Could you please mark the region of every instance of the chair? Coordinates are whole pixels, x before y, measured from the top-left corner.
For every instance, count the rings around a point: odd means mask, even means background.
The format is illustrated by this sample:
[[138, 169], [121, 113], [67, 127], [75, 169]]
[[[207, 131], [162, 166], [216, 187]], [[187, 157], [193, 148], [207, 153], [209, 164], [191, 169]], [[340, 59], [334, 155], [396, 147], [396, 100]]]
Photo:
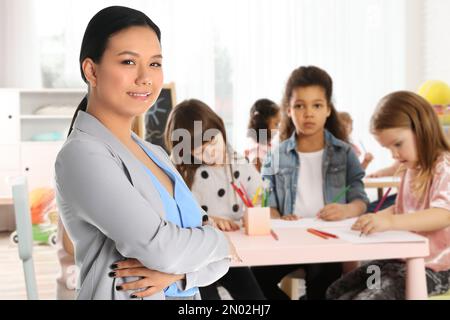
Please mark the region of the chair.
[[28, 189], [26, 177], [21, 176], [11, 179], [11, 183], [16, 223], [17, 236], [19, 241], [18, 244], [19, 256], [23, 263], [24, 274], [28, 300], [38, 300], [38, 295], [32, 254], [33, 252], [33, 239], [31, 217], [28, 196]]

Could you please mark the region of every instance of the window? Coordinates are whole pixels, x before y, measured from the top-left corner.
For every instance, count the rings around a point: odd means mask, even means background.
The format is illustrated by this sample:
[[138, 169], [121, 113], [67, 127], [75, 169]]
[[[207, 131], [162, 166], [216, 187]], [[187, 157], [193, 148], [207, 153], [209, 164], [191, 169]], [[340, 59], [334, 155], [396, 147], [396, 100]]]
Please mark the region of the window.
[[67, 87], [78, 87], [83, 86], [79, 73], [78, 56], [82, 35], [90, 17], [103, 7], [114, 4], [122, 4], [144, 11], [159, 25], [162, 31], [162, 42], [164, 57], [165, 82], [175, 81], [178, 101], [189, 98], [197, 98], [207, 103], [223, 117], [234, 145], [239, 151], [243, 150], [248, 119], [248, 112], [253, 102], [260, 98], [268, 98], [280, 103], [286, 80], [293, 69], [302, 65], [316, 65], [328, 71], [334, 80], [334, 95], [338, 110], [351, 112], [354, 122], [354, 134], [358, 140], [364, 140], [367, 149], [378, 149], [377, 145], [368, 132], [368, 118], [379, 99], [391, 91], [405, 87], [405, 10], [407, 1], [373, 0], [285, 0], [281, 2], [276, 0], [208, 0], [98, 1], [92, 2], [39, 0], [38, 20], [40, 24], [42, 75], [46, 86]]

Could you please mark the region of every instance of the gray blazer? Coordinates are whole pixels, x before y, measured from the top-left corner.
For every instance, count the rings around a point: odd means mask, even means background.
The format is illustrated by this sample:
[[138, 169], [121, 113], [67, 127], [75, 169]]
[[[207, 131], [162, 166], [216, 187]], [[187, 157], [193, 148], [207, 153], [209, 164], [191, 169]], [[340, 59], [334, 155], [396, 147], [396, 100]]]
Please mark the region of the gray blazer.
[[[151, 184], [141, 162], [99, 121], [88, 113], [80, 111], [74, 124], [74, 129], [56, 158], [55, 169], [57, 201], [62, 221], [75, 246], [75, 260], [79, 269], [78, 290], [78, 299], [129, 299], [130, 292], [116, 291], [116, 285], [123, 283], [124, 279], [119, 278], [115, 279], [108, 276], [111, 264], [126, 257], [137, 259], [148, 268], [171, 274], [186, 274], [186, 280], [176, 284], [182, 289], [208, 285], [222, 277], [228, 270], [230, 261], [228, 242], [223, 233], [209, 226], [183, 229], [172, 223], [165, 221], [163, 204], [155, 187]], [[172, 168], [178, 174], [165, 152], [162, 148], [141, 140], [159, 160]], [[164, 292], [159, 292], [146, 299], [164, 299]]]

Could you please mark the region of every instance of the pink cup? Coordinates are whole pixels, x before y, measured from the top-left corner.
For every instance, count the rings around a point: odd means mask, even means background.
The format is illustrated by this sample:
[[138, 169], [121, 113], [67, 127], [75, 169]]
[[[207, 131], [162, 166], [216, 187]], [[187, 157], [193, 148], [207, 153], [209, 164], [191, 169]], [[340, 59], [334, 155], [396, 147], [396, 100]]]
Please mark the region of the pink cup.
[[244, 214], [245, 226], [245, 233], [250, 236], [257, 235], [269, 235], [271, 227], [270, 222], [270, 207], [251, 207], [246, 210]]

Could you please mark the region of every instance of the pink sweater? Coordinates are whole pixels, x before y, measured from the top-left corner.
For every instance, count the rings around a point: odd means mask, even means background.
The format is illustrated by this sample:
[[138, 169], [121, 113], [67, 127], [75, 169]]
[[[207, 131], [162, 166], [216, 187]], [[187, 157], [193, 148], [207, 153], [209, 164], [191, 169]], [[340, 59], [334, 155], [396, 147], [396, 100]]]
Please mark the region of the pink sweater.
[[[424, 196], [423, 201], [414, 196], [411, 184], [414, 177], [414, 170], [407, 169], [402, 179], [395, 205], [395, 213], [400, 214], [406, 214], [431, 208], [439, 208], [446, 209], [450, 215], [450, 152], [445, 152], [437, 161], [434, 174], [431, 185], [429, 189]], [[431, 232], [420, 232], [420, 234], [428, 238], [430, 249], [430, 255], [425, 259], [426, 267], [438, 272], [450, 269], [450, 225], [449, 227]]]

